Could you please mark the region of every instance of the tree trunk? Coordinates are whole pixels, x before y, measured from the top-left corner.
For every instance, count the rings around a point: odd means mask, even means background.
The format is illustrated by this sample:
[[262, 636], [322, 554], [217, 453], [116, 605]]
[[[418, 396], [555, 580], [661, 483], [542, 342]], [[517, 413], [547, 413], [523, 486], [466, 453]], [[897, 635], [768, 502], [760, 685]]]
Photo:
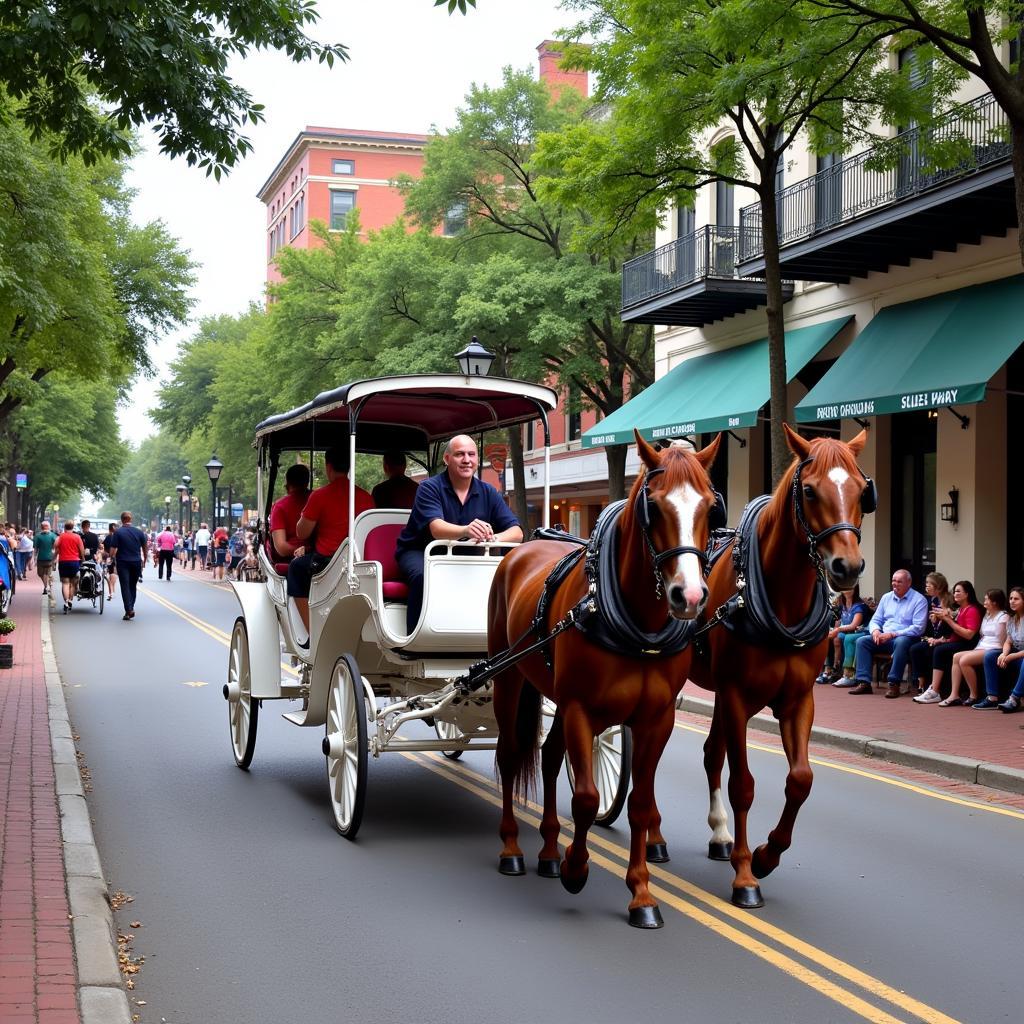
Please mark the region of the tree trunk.
[[625, 474], [628, 445], [623, 444], [609, 446], [605, 448], [608, 470], [608, 496], [611, 503], [626, 497], [625, 482]]
[[784, 474], [791, 460], [782, 424], [788, 417], [787, 388], [788, 378], [786, 365], [782, 278], [779, 257], [779, 228], [774, 186], [777, 161], [766, 162], [763, 169], [761, 191], [762, 242], [765, 258], [766, 307], [768, 338], [770, 393], [770, 430], [772, 475], [771, 488], [775, 486]]
[[524, 537], [528, 537], [530, 533], [525, 475], [524, 456], [521, 427], [512, 427], [507, 430], [511, 466], [514, 477], [513, 500], [513, 511], [519, 520], [524, 532]]

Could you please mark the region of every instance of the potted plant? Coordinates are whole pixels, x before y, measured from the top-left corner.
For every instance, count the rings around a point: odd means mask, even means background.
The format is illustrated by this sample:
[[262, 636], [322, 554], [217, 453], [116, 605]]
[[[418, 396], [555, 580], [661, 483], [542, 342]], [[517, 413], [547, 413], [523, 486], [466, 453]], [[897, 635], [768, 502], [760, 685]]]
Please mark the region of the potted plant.
[[7, 642], [7, 636], [16, 629], [16, 623], [11, 618], [0, 618], [0, 668], [8, 668], [12, 666], [13, 662], [13, 648]]

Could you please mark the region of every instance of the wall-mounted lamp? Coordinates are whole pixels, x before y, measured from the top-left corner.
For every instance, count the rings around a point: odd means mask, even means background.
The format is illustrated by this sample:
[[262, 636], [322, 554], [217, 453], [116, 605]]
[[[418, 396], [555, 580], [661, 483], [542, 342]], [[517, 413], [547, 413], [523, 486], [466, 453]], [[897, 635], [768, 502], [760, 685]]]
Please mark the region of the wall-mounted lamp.
[[958, 525], [959, 490], [955, 487], [948, 491], [950, 502], [940, 504], [940, 515], [941, 521], [950, 523], [953, 525]]

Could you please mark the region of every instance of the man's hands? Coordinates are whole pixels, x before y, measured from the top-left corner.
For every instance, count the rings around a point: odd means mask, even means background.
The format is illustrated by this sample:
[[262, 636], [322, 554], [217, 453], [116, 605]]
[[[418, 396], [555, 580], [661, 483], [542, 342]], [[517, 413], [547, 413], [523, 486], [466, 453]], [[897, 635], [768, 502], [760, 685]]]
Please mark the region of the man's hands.
[[490, 523], [480, 519], [475, 519], [464, 528], [468, 535], [468, 539], [480, 542], [487, 542], [495, 540], [495, 535]]
[[896, 634], [894, 633], [883, 633], [879, 631], [875, 631], [872, 635], [873, 642], [877, 645], [886, 642], [895, 638]]

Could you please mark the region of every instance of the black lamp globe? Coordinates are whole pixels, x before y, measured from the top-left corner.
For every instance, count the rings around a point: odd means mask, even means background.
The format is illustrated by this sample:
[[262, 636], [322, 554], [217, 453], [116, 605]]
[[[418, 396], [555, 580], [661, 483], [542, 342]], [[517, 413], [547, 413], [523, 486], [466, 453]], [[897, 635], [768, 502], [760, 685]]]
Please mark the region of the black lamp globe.
[[181, 476], [183, 484], [186, 489], [191, 485], [192, 477], [187, 473]]
[[465, 376], [487, 375], [495, 357], [480, 344], [477, 337], [473, 336], [468, 346], [463, 350], [455, 355], [462, 371]]
[[222, 473], [223, 465], [214, 452], [205, 467], [212, 483], [216, 483]]

